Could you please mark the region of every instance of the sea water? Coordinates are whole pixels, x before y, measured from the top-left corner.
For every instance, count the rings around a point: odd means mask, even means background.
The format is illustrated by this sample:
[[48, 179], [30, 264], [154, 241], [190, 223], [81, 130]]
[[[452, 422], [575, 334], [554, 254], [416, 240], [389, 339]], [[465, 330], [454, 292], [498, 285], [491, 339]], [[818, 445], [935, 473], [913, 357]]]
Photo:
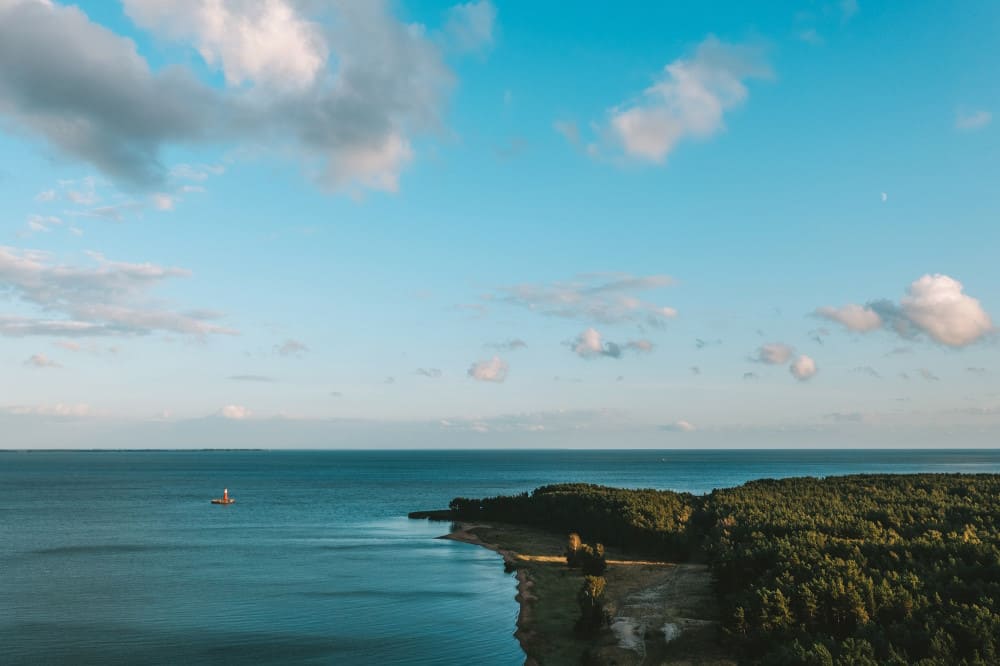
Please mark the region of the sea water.
[[[517, 613], [516, 584], [495, 553], [466, 544], [437, 539], [449, 525], [405, 518], [409, 510], [443, 508], [455, 496], [477, 497], [522, 492], [547, 483], [575, 481], [702, 493], [757, 478], [873, 472], [1000, 472], [999, 451], [308, 451], [0, 452], [0, 664], [49, 664], [520, 664], [524, 658], [513, 635]], [[209, 504], [226, 487], [237, 502], [229, 507]]]

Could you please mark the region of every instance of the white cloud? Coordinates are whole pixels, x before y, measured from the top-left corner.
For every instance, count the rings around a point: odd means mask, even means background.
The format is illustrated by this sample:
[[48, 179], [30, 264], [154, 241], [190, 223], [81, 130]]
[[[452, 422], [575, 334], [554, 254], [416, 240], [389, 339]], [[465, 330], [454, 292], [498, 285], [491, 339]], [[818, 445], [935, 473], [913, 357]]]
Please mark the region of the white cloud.
[[57, 197], [57, 192], [53, 189], [48, 189], [40, 192], [36, 195], [35, 200], [41, 202], [47, 202], [55, 200]]
[[952, 277], [941, 274], [927, 274], [912, 283], [898, 305], [888, 300], [873, 301], [865, 306], [853, 304], [838, 308], [819, 308], [816, 314], [839, 322], [851, 330], [866, 332], [883, 327], [907, 338], [923, 334], [940, 344], [951, 347], [965, 347], [994, 331], [991, 319], [978, 300], [965, 294], [963, 284]]
[[[437, 130], [453, 76], [424, 26], [399, 21], [385, 0], [323, 4], [273, 0], [222, 2], [218, 0], [126, 0], [126, 11], [137, 24], [162, 37], [190, 45], [208, 65], [220, 68], [228, 85], [220, 90], [200, 83], [189, 66], [175, 65], [152, 70], [133, 42], [93, 22], [79, 8], [17, 0], [0, 4], [0, 118], [5, 124], [42, 137], [65, 154], [90, 163], [119, 183], [161, 191], [169, 176], [160, 155], [177, 144], [233, 143], [295, 159], [323, 186], [332, 190], [397, 189], [400, 173], [413, 158], [412, 136]], [[480, 39], [493, 31], [481, 15], [488, 4], [467, 5], [466, 37]]]
[[566, 282], [556, 282], [549, 284], [523, 284], [502, 288], [498, 293], [487, 296], [487, 300], [495, 300], [522, 307], [542, 315], [580, 320], [588, 322], [609, 323], [634, 322], [658, 326], [675, 317], [678, 313], [675, 309], [640, 299], [637, 294], [651, 290], [660, 289], [674, 284], [674, 280], [665, 275], [635, 276], [628, 274], [587, 274]]
[[988, 111], [984, 110], [968, 111], [960, 110], [956, 113], [955, 124], [955, 128], [959, 130], [968, 131], [973, 131], [981, 129], [990, 124], [992, 120], [992, 114]]
[[978, 300], [963, 293], [963, 284], [945, 274], [925, 275], [910, 285], [908, 292], [901, 300], [901, 309], [911, 323], [941, 344], [954, 347], [961, 347], [971, 344], [993, 329], [992, 321]]
[[628, 157], [661, 164], [679, 142], [687, 138], [708, 138], [724, 128], [723, 113], [742, 104], [748, 96], [745, 80], [753, 78], [767, 78], [772, 74], [763, 59], [761, 49], [752, 46], [727, 44], [710, 35], [696, 48], [693, 58], [676, 60], [665, 67], [662, 77], [645, 90], [640, 101], [611, 109], [609, 130]]
[[31, 215], [28, 220], [27, 226], [29, 232], [47, 232], [51, 231], [52, 227], [61, 225], [63, 221], [59, 217], [38, 215]]
[[435, 379], [441, 377], [443, 373], [440, 369], [436, 368], [418, 368], [415, 372], [415, 374], [429, 378]]
[[174, 209], [176, 201], [176, 197], [163, 193], [157, 193], [152, 196], [152, 201], [156, 209], [160, 211], [169, 211]]
[[500, 383], [504, 382], [507, 376], [509, 367], [507, 362], [496, 356], [489, 360], [479, 361], [471, 365], [468, 371], [468, 375], [476, 380], [494, 382]]
[[817, 309], [815, 314], [819, 316], [841, 324], [850, 330], [860, 332], [867, 332], [880, 328], [883, 324], [880, 315], [869, 307], [855, 304], [849, 304], [838, 308], [826, 306]]
[[25, 362], [24, 364], [38, 368], [58, 368], [62, 367], [60, 364], [41, 353], [31, 355]]
[[584, 358], [594, 358], [603, 356], [617, 358], [621, 356], [621, 350], [620, 346], [612, 342], [604, 342], [600, 333], [595, 328], [588, 328], [577, 337], [572, 343], [571, 347], [574, 353]]
[[620, 358], [625, 350], [629, 350], [642, 353], [652, 352], [654, 346], [651, 341], [643, 339], [630, 341], [622, 345], [617, 343], [604, 340], [600, 332], [591, 327], [585, 330], [570, 343], [571, 350], [582, 358], [590, 359], [601, 357]]
[[480, 51], [493, 45], [497, 11], [491, 0], [481, 0], [477, 2], [470, 2], [454, 6], [448, 12], [448, 19], [445, 29], [455, 47], [463, 51]]
[[857, 0], [841, 0], [840, 4], [843, 20], [849, 20], [858, 12], [859, 8]]
[[148, 292], [158, 284], [171, 279], [191, 275], [186, 270], [147, 263], [140, 264], [111, 261], [98, 254], [90, 254], [95, 265], [82, 267], [55, 263], [47, 253], [0, 246], [0, 293], [5, 292], [40, 310], [37, 316], [0, 315], [0, 335], [15, 336], [40, 335], [69, 336], [98, 335], [140, 335], [159, 331], [197, 336], [236, 332], [211, 323], [217, 314], [203, 311], [179, 312], [167, 309], [149, 297]]
[[123, 0], [126, 12], [133, 21], [141, 27], [183, 42], [191, 42], [207, 64], [222, 69], [228, 84], [238, 86], [245, 83], [256, 84], [277, 88], [303, 88], [312, 84], [324, 66], [328, 56], [328, 50], [321, 27], [301, 16], [292, 3], [285, 0], [265, 0], [257, 2], [228, 3], [215, 0]]
[[666, 431], [686, 433], [695, 431], [697, 429], [695, 425], [685, 420], [679, 420], [671, 424], [661, 427], [661, 429]]
[[799, 355], [792, 363], [789, 368], [792, 375], [799, 381], [806, 381], [813, 377], [818, 371], [817, 365], [813, 359], [806, 355]]
[[758, 349], [756, 355], [752, 360], [762, 363], [772, 365], [778, 365], [786, 363], [791, 357], [794, 352], [794, 348], [782, 343], [770, 343], [762, 345]]
[[245, 407], [246, 406], [229, 404], [223, 407], [218, 413], [218, 415], [225, 419], [234, 420], [243, 420], [252, 416], [252, 411]]

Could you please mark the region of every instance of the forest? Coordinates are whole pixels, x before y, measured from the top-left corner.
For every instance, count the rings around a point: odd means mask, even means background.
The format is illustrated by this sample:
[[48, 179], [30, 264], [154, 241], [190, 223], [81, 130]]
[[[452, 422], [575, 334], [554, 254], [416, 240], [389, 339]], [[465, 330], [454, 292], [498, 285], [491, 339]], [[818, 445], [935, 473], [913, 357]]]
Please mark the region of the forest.
[[583, 539], [666, 559], [702, 561], [710, 565], [722, 610], [722, 641], [746, 664], [1000, 664], [1000, 475], [921, 474], [917, 475], [868, 475], [755, 481], [702, 496], [656, 490], [629, 490], [582, 484], [549, 485], [523, 495], [477, 499], [455, 498], [449, 508], [454, 519], [502, 521], [579, 534]]

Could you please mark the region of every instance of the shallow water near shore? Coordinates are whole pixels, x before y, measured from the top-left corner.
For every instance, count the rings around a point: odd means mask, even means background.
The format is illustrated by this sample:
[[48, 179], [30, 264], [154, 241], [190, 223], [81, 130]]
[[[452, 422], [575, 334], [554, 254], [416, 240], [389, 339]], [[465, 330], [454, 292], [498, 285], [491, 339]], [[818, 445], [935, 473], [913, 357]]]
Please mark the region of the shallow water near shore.
[[[476, 546], [433, 538], [447, 532], [447, 525], [405, 519], [407, 511], [444, 507], [453, 496], [475, 497], [526, 491], [543, 484], [572, 481], [702, 492], [756, 478], [879, 472], [1000, 472], [1000, 451], [396, 451], [286, 452], [271, 451], [45, 452], [0, 452], [0, 643], [3, 663], [236, 663], [519, 664], [524, 657], [512, 635], [516, 622], [515, 580], [504, 572], [498, 555]], [[225, 486], [237, 502], [229, 507], [208, 504]]]

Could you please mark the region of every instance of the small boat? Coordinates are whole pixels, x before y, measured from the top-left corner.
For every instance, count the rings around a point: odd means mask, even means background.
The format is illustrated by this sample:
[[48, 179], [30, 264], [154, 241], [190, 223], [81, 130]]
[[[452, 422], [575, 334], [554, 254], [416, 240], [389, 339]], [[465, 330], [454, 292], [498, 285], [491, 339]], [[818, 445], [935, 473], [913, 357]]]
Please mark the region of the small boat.
[[228, 491], [227, 487], [224, 491], [223, 497], [219, 498], [215, 498], [211, 500], [211, 504], [221, 504], [226, 505], [231, 504], [236, 501], [228, 496]]

